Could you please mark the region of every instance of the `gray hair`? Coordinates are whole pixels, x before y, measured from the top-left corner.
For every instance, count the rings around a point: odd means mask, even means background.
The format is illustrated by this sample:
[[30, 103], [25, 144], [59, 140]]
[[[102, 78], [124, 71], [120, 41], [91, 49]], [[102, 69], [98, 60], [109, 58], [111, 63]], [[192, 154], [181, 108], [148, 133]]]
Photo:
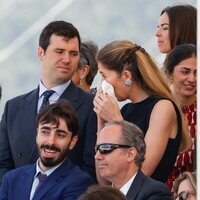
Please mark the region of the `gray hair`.
[[84, 41], [81, 43], [80, 52], [80, 57], [78, 65], [78, 69], [82, 68], [85, 64], [89, 65], [90, 69], [88, 75], [86, 77], [86, 81], [88, 85], [91, 85], [97, 73], [98, 69], [98, 66], [95, 57], [98, 51], [98, 47], [97, 44], [90, 40], [86, 41]]
[[105, 126], [114, 125], [118, 125], [121, 127], [122, 131], [122, 137], [124, 141], [123, 141], [124, 143], [133, 147], [137, 150], [137, 154], [134, 160], [136, 165], [137, 165], [140, 169], [145, 158], [146, 149], [146, 145], [144, 139], [144, 135], [141, 129], [136, 125], [127, 121], [123, 120], [120, 121], [110, 121], [105, 124]]

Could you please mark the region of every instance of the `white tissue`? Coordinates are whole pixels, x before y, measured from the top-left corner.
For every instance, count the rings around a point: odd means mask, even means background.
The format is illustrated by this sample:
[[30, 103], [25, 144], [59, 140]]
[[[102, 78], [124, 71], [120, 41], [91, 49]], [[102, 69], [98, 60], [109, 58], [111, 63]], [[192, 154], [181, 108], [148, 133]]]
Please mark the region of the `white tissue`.
[[103, 80], [101, 84], [102, 89], [104, 94], [107, 94], [113, 97], [114, 98], [115, 98], [115, 94], [113, 86], [105, 80]]

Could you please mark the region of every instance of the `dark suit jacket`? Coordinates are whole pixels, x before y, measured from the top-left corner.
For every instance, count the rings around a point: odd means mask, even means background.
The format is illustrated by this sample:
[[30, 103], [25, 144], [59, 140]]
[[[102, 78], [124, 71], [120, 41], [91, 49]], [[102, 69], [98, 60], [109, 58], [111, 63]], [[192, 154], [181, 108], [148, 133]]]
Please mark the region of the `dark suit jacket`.
[[[93, 179], [86, 173], [85, 173], [78, 167], [69, 162], [69, 160], [67, 160], [53, 172], [47, 178], [41, 187], [36, 191], [34, 195], [33, 200], [41, 200], [39, 199], [46, 200], [75, 200], [86, 190], [88, 186], [94, 184]], [[36, 164], [21, 167], [13, 170], [7, 173], [3, 178], [2, 184], [0, 188], [0, 200], [29, 200], [33, 181], [34, 176], [36, 172]]]
[[[8, 101], [5, 106], [5, 108], [0, 125], [0, 181], [5, 173], [10, 170], [18, 167], [33, 163], [37, 160], [38, 156], [35, 139], [36, 139], [36, 120], [38, 99], [39, 89], [37, 89]], [[72, 104], [78, 115], [79, 119], [80, 128], [78, 134], [78, 141], [76, 145], [73, 150], [69, 152], [69, 157], [71, 161], [75, 164], [79, 165], [84, 171], [88, 172], [91, 176], [95, 177], [94, 148], [96, 142], [96, 138], [97, 124], [96, 115], [93, 110], [93, 101], [94, 95], [87, 93], [73, 84], [73, 82], [71, 82], [67, 89], [63, 93], [60, 98], [69, 100]]]
[[146, 176], [139, 170], [126, 196], [128, 200], [172, 200], [172, 195], [170, 191], [167, 187], [166, 185], [159, 181], [157, 181], [151, 178]]

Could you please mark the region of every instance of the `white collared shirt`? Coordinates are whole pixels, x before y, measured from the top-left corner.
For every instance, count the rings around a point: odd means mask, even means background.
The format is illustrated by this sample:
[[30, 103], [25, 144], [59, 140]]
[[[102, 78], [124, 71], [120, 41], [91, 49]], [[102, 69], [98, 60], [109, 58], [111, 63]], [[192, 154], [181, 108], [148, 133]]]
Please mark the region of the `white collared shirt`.
[[48, 176], [60, 166], [64, 161], [55, 166], [44, 172], [44, 170], [43, 172], [39, 166], [39, 159], [41, 158], [39, 158], [36, 163], [36, 171], [35, 175], [33, 179], [33, 182], [31, 191], [30, 196], [30, 200], [32, 200], [33, 197], [38, 184], [39, 184], [38, 173], [40, 173], [44, 174]]
[[133, 181], [134, 181], [136, 174], [137, 176], [137, 171], [129, 180], [129, 181], [124, 184], [120, 189], [121, 192], [126, 196], [126, 195], [128, 192], [130, 188]]
[[39, 95], [38, 104], [37, 111], [39, 114], [39, 110], [42, 104], [43, 100], [43, 93], [47, 90], [51, 90], [55, 91], [49, 98], [49, 103], [51, 104], [57, 102], [60, 97], [62, 94], [64, 92], [71, 82], [71, 80], [65, 83], [54, 87], [49, 89], [46, 88], [40, 80], [39, 87]]

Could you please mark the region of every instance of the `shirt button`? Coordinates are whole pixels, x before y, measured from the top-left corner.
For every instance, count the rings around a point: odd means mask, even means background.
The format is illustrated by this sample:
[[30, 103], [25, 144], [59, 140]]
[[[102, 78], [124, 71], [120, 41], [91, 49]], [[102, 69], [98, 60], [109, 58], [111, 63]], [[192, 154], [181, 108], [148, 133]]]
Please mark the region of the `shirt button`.
[[21, 158], [22, 157], [22, 153], [20, 151], [17, 155], [18, 158]]

